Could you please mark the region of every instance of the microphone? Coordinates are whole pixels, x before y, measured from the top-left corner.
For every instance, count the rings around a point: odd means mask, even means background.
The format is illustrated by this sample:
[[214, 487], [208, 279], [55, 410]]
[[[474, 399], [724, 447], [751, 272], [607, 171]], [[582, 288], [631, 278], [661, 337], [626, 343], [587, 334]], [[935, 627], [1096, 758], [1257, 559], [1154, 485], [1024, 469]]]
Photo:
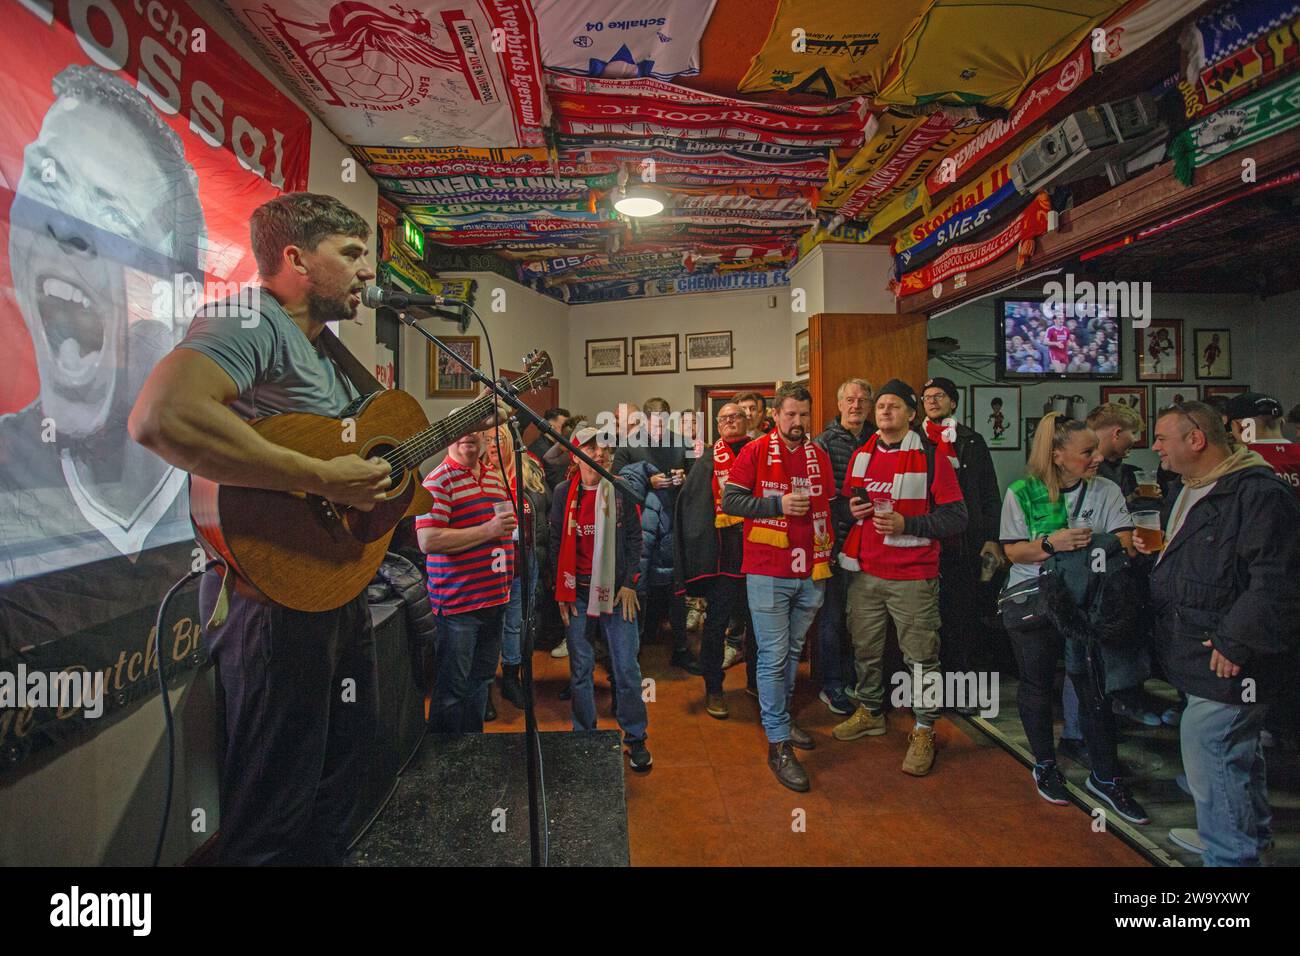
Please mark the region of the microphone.
[[464, 304], [458, 300], [447, 296], [410, 293], [371, 285], [364, 288], [363, 303], [374, 309], [384, 306], [397, 310], [412, 308], [436, 308]]
[[411, 293], [369, 285], [363, 291], [362, 302], [373, 310], [384, 306], [400, 312], [412, 309], [431, 312], [444, 320], [457, 323], [458, 331], [463, 334], [469, 329], [470, 317], [467, 310], [453, 308], [465, 305], [461, 300], [446, 296]]

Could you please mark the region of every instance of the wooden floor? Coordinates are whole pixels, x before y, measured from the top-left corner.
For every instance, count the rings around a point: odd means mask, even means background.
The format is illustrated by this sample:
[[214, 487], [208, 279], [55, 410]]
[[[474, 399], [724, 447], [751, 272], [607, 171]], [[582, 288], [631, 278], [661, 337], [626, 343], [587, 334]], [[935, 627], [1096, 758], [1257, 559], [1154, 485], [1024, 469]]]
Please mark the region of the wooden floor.
[[[717, 721], [703, 712], [703, 680], [667, 665], [668, 647], [659, 643], [642, 648], [642, 674], [654, 679], [655, 700], [649, 703], [648, 741], [655, 762], [649, 774], [625, 773], [631, 860], [636, 866], [911, 866], [1145, 866], [1146, 860], [1111, 832], [1095, 832], [1084, 809], [1049, 805], [1036, 794], [1028, 769], [965, 722], [939, 721], [937, 766], [927, 778], [913, 778], [900, 772], [912, 719], [908, 711], [892, 712], [887, 735], [840, 743], [829, 735], [838, 718], [820, 702], [803, 666], [795, 700], [796, 720], [816, 739], [816, 750], [798, 753], [813, 782], [811, 792], [799, 795], [778, 785], [767, 766], [757, 701], [744, 692], [744, 664], [727, 671], [728, 720]], [[556, 696], [568, 679], [568, 663], [539, 650], [534, 658], [538, 720], [543, 731], [570, 727], [569, 705]], [[524, 717], [494, 691], [499, 720], [485, 726], [490, 731], [521, 731]], [[596, 695], [601, 730], [618, 726], [609, 715], [610, 694], [603, 670], [597, 666]]]

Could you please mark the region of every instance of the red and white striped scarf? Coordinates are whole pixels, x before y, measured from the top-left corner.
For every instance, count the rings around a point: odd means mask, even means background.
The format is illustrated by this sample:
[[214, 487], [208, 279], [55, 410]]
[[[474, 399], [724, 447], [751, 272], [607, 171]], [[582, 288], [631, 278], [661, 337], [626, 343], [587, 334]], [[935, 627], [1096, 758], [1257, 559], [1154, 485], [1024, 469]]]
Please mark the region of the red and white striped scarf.
[[[894, 457], [895, 470], [891, 490], [895, 511], [906, 517], [926, 514], [929, 494], [926, 457], [919, 434], [909, 429]], [[872, 455], [880, 438], [880, 433], [876, 431], [854, 455], [850, 463], [847, 484], [850, 489], [864, 484]], [[852, 571], [861, 570], [857, 557], [860, 553], [862, 529], [865, 519], [859, 519], [850, 530], [839, 557], [841, 566]], [[931, 545], [931, 539], [907, 534], [888, 534], [883, 539], [886, 546], [901, 547], [921, 547]]]
[[[765, 496], [769, 490], [779, 489], [782, 495], [791, 492], [791, 484], [783, 458], [785, 454], [804, 454], [806, 473], [810, 483], [810, 513], [813, 529], [813, 581], [831, 577], [830, 558], [833, 543], [826, 481], [833, 480], [829, 473], [824, 473], [817, 456], [818, 448], [812, 440], [805, 438], [801, 448], [788, 453], [775, 428], [765, 437], [754, 440], [767, 442], [766, 452], [757, 459], [755, 495]], [[790, 518], [784, 516], [749, 519], [748, 540], [781, 549], [790, 549], [788, 529]]]

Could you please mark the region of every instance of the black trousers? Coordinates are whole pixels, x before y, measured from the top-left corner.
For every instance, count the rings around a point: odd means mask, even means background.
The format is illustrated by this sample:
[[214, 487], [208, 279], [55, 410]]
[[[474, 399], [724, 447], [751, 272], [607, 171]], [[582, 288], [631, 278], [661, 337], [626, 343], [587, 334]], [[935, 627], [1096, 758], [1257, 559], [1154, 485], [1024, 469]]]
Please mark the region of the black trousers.
[[942, 668], [945, 672], [969, 672], [978, 669], [980, 659], [981, 623], [980, 618], [979, 555], [955, 554], [946, 550], [941, 554], [940, 571], [939, 604], [941, 621], [940, 638], [940, 656]]
[[641, 611], [642, 637], [644, 641], [652, 641], [656, 638], [665, 615], [669, 618], [673, 634], [673, 651], [688, 649], [687, 614], [684, 594], [674, 594], [672, 585], [655, 585], [648, 588], [645, 604]]
[[[707, 693], [722, 693], [724, 677], [723, 665], [726, 628], [738, 611], [748, 614], [746, 582], [744, 578], [719, 575], [707, 579], [704, 596], [707, 601], [707, 612], [701, 638], [701, 649], [700, 660]], [[751, 639], [748, 646], [753, 647], [755, 642]]]
[[[1034, 759], [1040, 763], [1055, 759], [1053, 707], [1057, 663], [1064, 654], [1064, 639], [1050, 624], [1035, 629], [1009, 632], [1019, 672], [1017, 699], [1019, 713]], [[1118, 776], [1117, 737], [1115, 721], [1109, 702], [1100, 691], [1090, 669], [1070, 674], [1079, 698], [1079, 719], [1093, 769], [1099, 779], [1109, 781]]]
[[[376, 729], [378, 681], [371, 618], [364, 594], [334, 611], [309, 614], [231, 594], [227, 620], [203, 635], [218, 676], [217, 712], [220, 770], [220, 834], [216, 849], [217, 862], [229, 865], [336, 865], [342, 862], [365, 762]], [[220, 587], [220, 570], [206, 573], [200, 588], [201, 621], [208, 621]]]

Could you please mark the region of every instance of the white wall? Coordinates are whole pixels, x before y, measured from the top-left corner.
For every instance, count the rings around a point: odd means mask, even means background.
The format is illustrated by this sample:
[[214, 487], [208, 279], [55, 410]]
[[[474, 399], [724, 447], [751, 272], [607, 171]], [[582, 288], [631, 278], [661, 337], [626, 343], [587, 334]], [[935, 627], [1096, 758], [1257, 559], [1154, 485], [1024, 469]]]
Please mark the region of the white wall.
[[[642, 402], [653, 395], [665, 398], [674, 411], [694, 408], [694, 386], [770, 382], [792, 378], [794, 341], [791, 329], [788, 290], [783, 287], [771, 290], [683, 294], [629, 301], [572, 306], [569, 310], [569, 378], [564, 384], [564, 403], [570, 410], [594, 416], [602, 411], [612, 411], [620, 401]], [[679, 373], [632, 375], [630, 369], [627, 375], [586, 377], [585, 344], [588, 339], [627, 337], [630, 351], [632, 336], [679, 334]], [[732, 368], [685, 372], [684, 332], [732, 331], [734, 352]]]
[[808, 328], [808, 316], [823, 313], [882, 313], [893, 314], [897, 312], [895, 296], [887, 289], [892, 261], [887, 246], [843, 243], [824, 243], [815, 247], [790, 270], [790, 296], [793, 307], [795, 294], [802, 290], [804, 308], [799, 312], [791, 311], [791, 336]]
[[[1259, 361], [1270, 362], [1270, 378], [1292, 377], [1288, 393], [1300, 400], [1300, 386], [1296, 386], [1295, 359], [1300, 342], [1294, 323], [1279, 318], [1275, 324], [1290, 348], [1275, 349], [1271, 342], [1266, 347], [1257, 332], [1260, 301], [1246, 295], [1153, 295], [1152, 319], [1183, 319], [1184, 383], [1191, 385], [1240, 384], [1261, 388]], [[1021, 450], [993, 450], [992, 455], [1002, 489], [1022, 474], [1027, 453], [1023, 439], [1023, 418], [1042, 416], [1044, 403], [1054, 394], [1081, 395], [1091, 408], [1099, 403], [1102, 385], [1156, 384], [1137, 383], [1134, 333], [1126, 320], [1122, 340], [1123, 378], [1114, 382], [1075, 381], [1021, 384]], [[930, 338], [950, 336], [958, 340], [961, 351], [996, 355], [995, 297], [987, 298], [931, 320], [927, 331]], [[1198, 328], [1228, 328], [1232, 333], [1232, 379], [1225, 381], [1198, 381], [1194, 376], [1194, 329]], [[941, 358], [933, 358], [928, 365], [930, 375], [949, 377], [958, 385], [996, 384], [995, 359], [980, 367], [980, 379], [945, 364]], [[1131, 453], [1127, 461], [1140, 466], [1156, 466], [1156, 454], [1148, 449], [1137, 449]], [[1295, 315], [1300, 296], [1292, 296], [1288, 315]], [[1017, 291], [1031, 297], [1036, 293], [1032, 285]], [[1154, 391], [1148, 388], [1148, 406], [1154, 404]], [[966, 390], [966, 410], [968, 414], [971, 394]]]

